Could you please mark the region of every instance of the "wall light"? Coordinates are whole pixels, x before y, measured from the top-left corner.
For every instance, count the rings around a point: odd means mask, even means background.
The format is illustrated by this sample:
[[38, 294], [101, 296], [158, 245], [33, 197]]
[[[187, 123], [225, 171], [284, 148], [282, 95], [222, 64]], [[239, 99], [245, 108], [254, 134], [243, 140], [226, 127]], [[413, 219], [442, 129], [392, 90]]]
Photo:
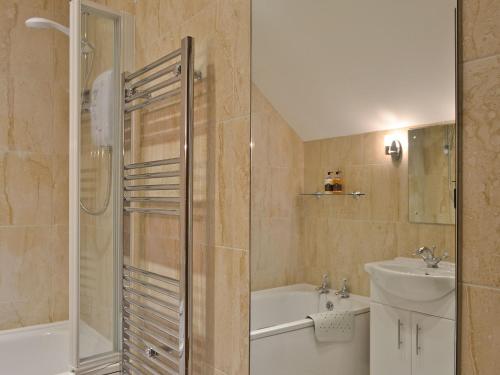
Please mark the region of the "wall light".
[[385, 137], [384, 139], [385, 149], [385, 153], [386, 155], [390, 155], [392, 160], [395, 161], [399, 161], [401, 158], [403, 149], [400, 141], [396, 139], [392, 138]]

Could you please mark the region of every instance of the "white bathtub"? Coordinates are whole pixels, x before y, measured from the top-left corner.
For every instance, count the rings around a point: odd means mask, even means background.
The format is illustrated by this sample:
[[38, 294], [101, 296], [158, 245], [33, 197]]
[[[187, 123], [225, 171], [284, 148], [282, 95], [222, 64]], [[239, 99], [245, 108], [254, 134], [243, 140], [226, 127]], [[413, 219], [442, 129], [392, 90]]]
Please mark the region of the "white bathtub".
[[4, 375], [51, 375], [64, 373], [68, 371], [69, 367], [68, 363], [69, 359], [69, 335], [68, 322], [62, 322], [49, 324], [33, 326], [5, 331], [0, 331], [0, 374]]
[[[320, 296], [313, 285], [298, 284], [289, 286], [252, 292], [251, 301], [251, 347], [250, 351], [251, 375], [369, 375], [369, 299], [365, 297], [354, 295], [347, 299], [339, 299], [332, 289], [329, 294]], [[315, 340], [313, 321], [305, 317], [313, 312], [326, 311], [327, 301], [333, 302], [334, 308], [349, 309], [355, 313], [355, 330], [353, 339], [349, 342], [320, 343]]]
[[[51, 324], [39, 325], [9, 330], [0, 331], [0, 375], [39, 375], [74, 374], [69, 371], [69, 349], [70, 345], [69, 322], [65, 321]], [[81, 333], [81, 349], [82, 357], [111, 350], [113, 346], [109, 341], [82, 321], [80, 325]]]

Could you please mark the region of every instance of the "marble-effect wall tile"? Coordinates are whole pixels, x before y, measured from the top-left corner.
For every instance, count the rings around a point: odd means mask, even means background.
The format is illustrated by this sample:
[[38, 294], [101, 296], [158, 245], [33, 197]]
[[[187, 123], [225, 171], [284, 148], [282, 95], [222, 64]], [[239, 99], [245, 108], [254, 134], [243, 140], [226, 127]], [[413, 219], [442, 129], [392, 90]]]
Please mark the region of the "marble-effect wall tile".
[[498, 348], [500, 345], [500, 326], [498, 323], [498, 313], [500, 310], [500, 290], [492, 288], [476, 287], [472, 286], [462, 285], [462, 299], [461, 304], [462, 308], [461, 333], [461, 374], [466, 375], [493, 375], [498, 373]]
[[67, 1], [61, 0], [41, 0], [29, 1], [13, 0], [2, 4], [2, 11], [0, 15], [0, 97], [0, 237], [1, 277], [0, 286], [0, 329], [7, 329], [68, 319], [68, 233], [67, 229], [68, 173], [67, 161], [68, 155], [68, 38], [50, 30], [30, 29], [23, 24], [26, 19], [35, 15], [55, 19], [64, 24], [68, 23]]
[[335, 289], [344, 277], [348, 280], [353, 293], [369, 296], [369, 276], [364, 270], [364, 263], [389, 259], [399, 256], [412, 257], [415, 249], [421, 246], [437, 246], [438, 252], [442, 253], [446, 251], [451, 255], [449, 260], [454, 261], [455, 245], [455, 227], [451, 225], [417, 224], [409, 222], [408, 209], [408, 161], [407, 148], [403, 152], [403, 159], [399, 162], [394, 162], [384, 154], [384, 137], [389, 134], [396, 134], [403, 145], [407, 145], [407, 128], [384, 131], [305, 142], [304, 147], [304, 185], [307, 192], [323, 191], [323, 181], [327, 172], [339, 169], [343, 172], [345, 192], [360, 191], [367, 195], [358, 199], [345, 196], [335, 196], [318, 199], [311, 197], [303, 197], [301, 209], [301, 250], [299, 254], [301, 267], [299, 279], [312, 284], [318, 284], [321, 280], [321, 274], [329, 273]]
[[295, 283], [299, 271], [300, 231], [299, 195], [303, 190], [304, 143], [256, 86], [252, 85], [252, 191], [251, 240], [252, 244], [251, 255], [251, 290], [259, 290]]
[[464, 65], [463, 110], [464, 136], [463, 157], [463, 249], [462, 260], [463, 266], [462, 281], [477, 284], [500, 288], [500, 198], [498, 194], [498, 188], [500, 184], [500, 155], [498, 151], [500, 147], [500, 109], [498, 104], [500, 100], [500, 56], [493, 57], [469, 62]]
[[498, 21], [500, 17], [500, 3], [496, 0], [469, 0], [461, 2], [462, 8], [462, 45], [463, 61], [469, 61], [484, 57], [496, 55], [500, 53], [500, 47], [498, 42], [500, 38], [500, 25]]
[[[50, 256], [50, 250], [51, 235], [49, 226], [11, 226], [7, 227], [3, 226], [0, 229], [0, 276], [0, 305], [9, 306], [9, 311], [0, 323], [1, 329], [6, 329], [48, 322], [52, 321], [49, 306], [51, 297], [59, 292], [59, 290], [53, 290], [51, 283], [51, 267], [53, 263]], [[13, 321], [12, 316], [18, 317]]]
[[[195, 374], [245, 374], [248, 370], [249, 239], [250, 143], [249, 99], [250, 95], [250, 1], [191, 0], [179, 2], [171, 1], [150, 0], [137, 2], [135, 7], [136, 27], [136, 66], [140, 67], [179, 47], [182, 38], [188, 35], [195, 37], [195, 68], [203, 73], [203, 79], [195, 83], [194, 190], [195, 200], [194, 245], [194, 277], [193, 370]], [[179, 149], [174, 128], [180, 126], [176, 118], [179, 108], [174, 106], [170, 113], [163, 109], [136, 120], [141, 124], [140, 144], [132, 145], [142, 150], [133, 156], [149, 160], [178, 155]], [[161, 129], [155, 133], [153, 116], [157, 116], [155, 122], [163, 127], [168, 124], [172, 137], [160, 139]], [[129, 227], [133, 230], [146, 223], [131, 219]], [[159, 240], [158, 236], [144, 232], [150, 242]], [[171, 223], [161, 228], [176, 233]], [[135, 243], [130, 246], [133, 257]]]
[[[364, 270], [364, 263], [402, 256], [411, 257], [417, 247], [425, 245], [436, 246], [440, 252], [448, 251], [453, 262], [455, 249], [455, 227], [451, 225], [414, 224], [409, 222], [408, 209], [408, 171], [406, 149], [401, 161], [396, 163], [384, 154], [384, 137], [389, 134], [396, 134], [403, 144], [407, 144], [407, 128], [304, 142], [300, 139], [258, 88], [254, 84], [252, 94], [252, 212], [251, 227], [252, 249], [251, 275], [252, 291], [300, 282], [318, 284], [323, 274], [327, 272], [332, 280], [332, 286], [337, 288], [343, 278], [348, 279], [352, 292], [369, 296], [369, 276]], [[303, 192], [323, 191], [324, 178], [328, 171], [334, 171], [339, 169], [344, 173], [345, 192], [360, 191], [368, 194], [360, 199], [344, 196], [335, 196], [318, 199], [308, 196], [298, 196]]]
[[461, 373], [464, 375], [497, 374], [499, 365], [497, 352], [498, 342], [498, 315], [500, 311], [500, 252], [500, 225], [499, 216], [500, 202], [497, 192], [500, 179], [499, 173], [500, 165], [499, 151], [500, 143], [499, 101], [500, 73], [500, 24], [498, 20], [500, 9], [500, 2], [496, 0], [475, 0], [473, 1], [461, 1], [462, 11], [462, 91], [463, 146], [462, 167], [462, 241], [461, 256], [462, 272], [460, 276], [462, 283], [461, 354]]

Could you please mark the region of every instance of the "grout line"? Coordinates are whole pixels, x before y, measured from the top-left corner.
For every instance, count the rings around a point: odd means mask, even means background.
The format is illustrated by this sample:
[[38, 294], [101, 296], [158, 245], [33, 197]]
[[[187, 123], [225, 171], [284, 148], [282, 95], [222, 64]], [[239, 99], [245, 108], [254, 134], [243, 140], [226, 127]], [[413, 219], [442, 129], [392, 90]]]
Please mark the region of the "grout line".
[[[249, 113], [245, 113], [247, 114], [238, 115], [234, 117], [228, 118], [220, 121], [216, 121], [217, 123], [221, 125], [225, 125], [233, 122], [240, 121], [243, 119], [250, 119]], [[250, 121], [249, 122], [250, 124]]]
[[66, 226], [69, 224], [39, 224], [41, 225], [33, 224], [24, 225], [22, 224], [13, 224], [11, 225], [0, 225], [0, 229], [22, 228], [51, 228], [55, 226]]
[[[356, 222], [360, 222], [378, 224], [407, 224], [412, 226], [437, 225], [443, 226], [447, 226], [447, 229], [451, 229], [451, 227], [455, 227], [455, 224], [442, 224], [424, 223], [410, 222], [402, 220], [402, 221], [397, 220], [397, 221], [378, 219], [355, 218], [351, 218], [344, 216], [338, 215], [340, 216], [324, 215], [325, 216], [312, 214], [310, 215], [297, 216], [302, 218], [312, 217], [320, 219], [330, 219], [334, 221]], [[276, 218], [286, 218], [282, 217], [276, 216]]]
[[15, 154], [21, 156], [39, 155], [48, 157], [57, 156], [68, 157], [70, 153], [53, 152], [53, 153], [42, 151], [22, 150], [16, 149], [0, 148], [0, 153], [5, 154], [7, 153], [11, 154]]
[[470, 63], [478, 62], [489, 59], [492, 59], [496, 57], [500, 57], [500, 53], [496, 53], [489, 55], [473, 59], [469, 60], [462, 61], [460, 64], [463, 65]]
[[500, 289], [499, 287], [495, 287], [478, 284], [472, 283], [462, 282], [460, 283], [464, 286], [476, 288], [488, 290], [493, 291], [500, 293]]
[[238, 248], [228, 246], [220, 245], [215, 245], [216, 248], [218, 248], [226, 250], [241, 252], [245, 253], [249, 253], [249, 251], [248, 249]]
[[[200, 9], [195, 12], [187, 19], [181, 22], [179, 29], [186, 26], [186, 25], [190, 25], [188, 24], [193, 21], [193, 19], [197, 17], [211, 7], [215, 7], [214, 10], [217, 11], [217, 4], [216, 0], [212, 0]], [[215, 24], [215, 19], [214, 22]]]

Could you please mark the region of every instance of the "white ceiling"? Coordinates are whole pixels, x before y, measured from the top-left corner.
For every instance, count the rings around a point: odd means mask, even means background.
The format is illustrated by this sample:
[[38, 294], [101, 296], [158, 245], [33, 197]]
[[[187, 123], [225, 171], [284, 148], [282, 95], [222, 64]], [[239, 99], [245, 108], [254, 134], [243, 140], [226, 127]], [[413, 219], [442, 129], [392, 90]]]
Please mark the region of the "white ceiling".
[[451, 121], [455, 118], [455, 83], [454, 16], [455, 0], [253, 0], [252, 21], [252, 80], [304, 141], [414, 125]]

